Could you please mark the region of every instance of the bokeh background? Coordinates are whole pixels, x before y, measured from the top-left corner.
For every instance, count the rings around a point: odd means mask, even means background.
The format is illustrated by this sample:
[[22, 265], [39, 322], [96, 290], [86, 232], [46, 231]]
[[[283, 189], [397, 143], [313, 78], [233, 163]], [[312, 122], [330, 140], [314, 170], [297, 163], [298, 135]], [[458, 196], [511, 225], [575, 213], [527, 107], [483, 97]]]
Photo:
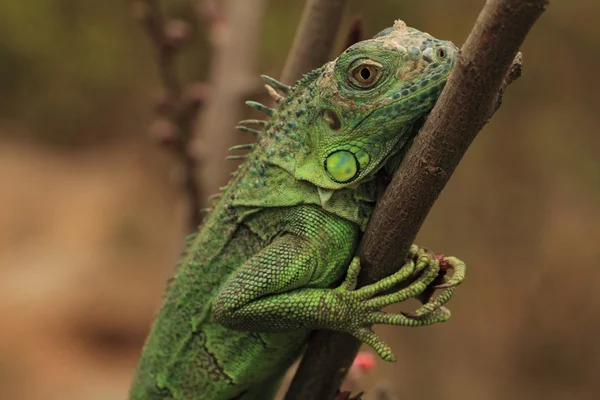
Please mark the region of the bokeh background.
[[[143, 341], [182, 246], [190, 214], [179, 158], [148, 132], [156, 120], [156, 105], [161, 90], [152, 43], [132, 14], [132, 2], [120, 0], [0, 1], [0, 374], [0, 399], [55, 400], [124, 399]], [[377, 328], [399, 357], [397, 364], [380, 363], [358, 383], [372, 400], [384, 387], [391, 399], [590, 399], [600, 394], [600, 308], [600, 206], [600, 113], [597, 76], [600, 63], [600, 3], [593, 0], [553, 1], [524, 44], [525, 75], [508, 88], [503, 106], [477, 138], [429, 216], [418, 238], [418, 243], [465, 259], [470, 267], [468, 279], [452, 301], [453, 319], [447, 324], [418, 330]], [[344, 19], [344, 32], [354, 15], [362, 15], [368, 37], [391, 24], [396, 17], [438, 37], [462, 44], [484, 2], [475, 0], [351, 1]], [[211, 83], [216, 56], [231, 30], [227, 15], [207, 19], [206, 11], [190, 0], [163, 0], [166, 15], [190, 22], [189, 41], [176, 61], [181, 81]], [[248, 68], [254, 86], [259, 87], [258, 73], [279, 75], [292, 42], [304, 1], [266, 1], [259, 30], [252, 31], [259, 45]], [[207, 139], [198, 154], [224, 158], [223, 148]], [[215, 89], [203, 100], [208, 104], [218, 100], [222, 93]], [[238, 140], [231, 127], [218, 135]]]

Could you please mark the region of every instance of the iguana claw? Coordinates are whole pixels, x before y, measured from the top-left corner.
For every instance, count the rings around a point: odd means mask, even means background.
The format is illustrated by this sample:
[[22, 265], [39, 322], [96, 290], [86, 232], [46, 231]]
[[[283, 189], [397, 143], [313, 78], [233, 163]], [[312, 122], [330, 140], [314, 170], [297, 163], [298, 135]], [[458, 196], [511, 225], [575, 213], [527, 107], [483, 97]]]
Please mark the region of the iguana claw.
[[413, 312], [403, 312], [404, 315], [410, 318], [418, 320], [423, 318], [429, 315], [433, 312], [443, 307], [442, 306], [449, 301], [453, 294], [456, 287], [464, 281], [466, 274], [466, 266], [464, 262], [454, 257], [443, 257], [441, 262], [445, 263], [448, 269], [452, 269], [454, 272], [451, 278], [444, 277], [445, 283], [429, 287], [435, 290], [440, 289], [445, 289], [442, 293], [424, 303], [420, 308]]

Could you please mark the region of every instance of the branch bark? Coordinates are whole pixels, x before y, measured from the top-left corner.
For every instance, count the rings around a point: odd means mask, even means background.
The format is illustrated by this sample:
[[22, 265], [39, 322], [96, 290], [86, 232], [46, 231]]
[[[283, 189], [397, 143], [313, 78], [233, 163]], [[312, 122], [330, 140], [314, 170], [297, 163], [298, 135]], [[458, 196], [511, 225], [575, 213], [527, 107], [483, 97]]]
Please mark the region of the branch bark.
[[[426, 216], [469, 146], [499, 105], [504, 89], [520, 72], [520, 57], [516, 58], [518, 50], [532, 26], [547, 7], [549, 0], [488, 0], [461, 50], [456, 65], [440, 98], [378, 204], [359, 248], [362, 268], [360, 279], [361, 285], [372, 283], [394, 272], [398, 266], [397, 260], [403, 260]], [[338, 388], [360, 345], [354, 338], [338, 332], [316, 331], [311, 341], [285, 399], [333, 399]]]
[[292, 84], [301, 78], [303, 74], [320, 67], [328, 61], [341, 24], [342, 17], [348, 0], [308, 0], [303, 12], [300, 24], [281, 76], [281, 81], [287, 84]]

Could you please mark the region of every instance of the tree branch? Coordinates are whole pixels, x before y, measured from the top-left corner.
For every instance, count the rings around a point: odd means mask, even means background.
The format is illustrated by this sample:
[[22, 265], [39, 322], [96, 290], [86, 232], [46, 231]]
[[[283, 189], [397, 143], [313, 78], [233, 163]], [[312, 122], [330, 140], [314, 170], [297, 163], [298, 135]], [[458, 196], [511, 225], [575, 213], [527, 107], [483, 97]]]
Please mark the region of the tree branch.
[[281, 81], [287, 84], [292, 84], [301, 78], [303, 74], [320, 67], [328, 61], [333, 45], [338, 33], [347, 0], [308, 0], [305, 6], [299, 27], [282, 73]]
[[[461, 50], [456, 65], [440, 98], [378, 204], [360, 246], [359, 252], [362, 266], [360, 281], [362, 285], [372, 283], [394, 272], [398, 266], [398, 260], [403, 260], [426, 216], [469, 146], [499, 105], [504, 89], [520, 72], [520, 57], [515, 57], [529, 30], [548, 5], [548, 0], [488, 0]], [[285, 399], [332, 399], [360, 345], [355, 339], [346, 334], [324, 331], [316, 331], [311, 341]]]
[[242, 119], [244, 102], [249, 91], [256, 87], [254, 71], [257, 60], [260, 41], [260, 28], [266, 5], [266, 0], [231, 0], [226, 3], [225, 23], [220, 34], [211, 36], [215, 43], [210, 69], [210, 80], [212, 87], [211, 101], [207, 104], [200, 117], [196, 136], [192, 144], [192, 151], [201, 162], [202, 168], [197, 171], [197, 181], [202, 183], [202, 191], [208, 195], [218, 193], [220, 187], [229, 181], [234, 164], [225, 158], [229, 148], [240, 143], [234, 133], [236, 124]]

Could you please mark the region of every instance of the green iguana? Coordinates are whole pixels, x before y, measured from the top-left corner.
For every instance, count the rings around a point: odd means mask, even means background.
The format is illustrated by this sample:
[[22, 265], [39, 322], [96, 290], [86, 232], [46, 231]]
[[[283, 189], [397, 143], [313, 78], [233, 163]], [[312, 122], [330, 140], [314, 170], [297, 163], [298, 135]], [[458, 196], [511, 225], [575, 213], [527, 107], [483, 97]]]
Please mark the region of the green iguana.
[[[395, 360], [390, 348], [370, 329], [373, 324], [420, 326], [446, 321], [451, 315], [442, 305], [451, 297], [454, 287], [464, 279], [465, 265], [453, 257], [446, 258], [444, 264], [455, 270], [452, 277], [442, 277], [444, 291], [413, 313], [385, 313], [381, 308], [421, 295], [441, 275], [439, 258], [413, 245], [406, 263], [396, 273], [374, 284], [355, 289], [360, 262], [353, 255], [375, 205], [375, 177], [378, 172], [395, 167], [426, 114], [432, 109], [456, 60], [457, 49], [452, 43], [439, 40], [397, 21], [394, 26], [348, 48], [337, 59], [304, 76], [293, 88], [264, 76], [279, 106], [275, 110], [251, 101], [247, 104], [268, 114], [271, 119], [242, 121], [239, 129], [259, 135], [256, 145], [237, 146], [232, 150], [251, 149], [246, 159], [222, 193], [212, 212], [207, 217], [200, 231], [187, 239], [186, 250], [146, 342], [130, 393], [130, 400], [271, 399], [284, 372], [301, 353], [312, 329], [327, 329], [346, 332], [372, 347], [384, 360]], [[264, 127], [261, 132], [248, 127], [249, 123]], [[409, 286], [392, 290], [399, 282]]]

